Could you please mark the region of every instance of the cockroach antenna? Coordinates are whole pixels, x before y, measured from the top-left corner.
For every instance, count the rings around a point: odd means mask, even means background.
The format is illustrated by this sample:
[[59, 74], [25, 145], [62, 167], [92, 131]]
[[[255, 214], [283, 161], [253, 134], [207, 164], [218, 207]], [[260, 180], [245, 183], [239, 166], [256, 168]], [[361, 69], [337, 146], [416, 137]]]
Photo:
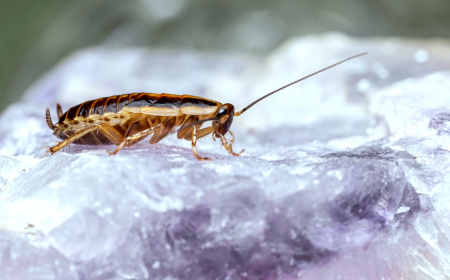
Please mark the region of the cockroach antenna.
[[[277, 89], [267, 94], [256, 100], [250, 104], [242, 110], [238, 112], [234, 113], [234, 116], [239, 116], [245, 112], [247, 110], [260, 101], [275, 93], [301, 81], [327, 70], [343, 63], [358, 57], [363, 56], [368, 54], [369, 53], [365, 52], [353, 56], [334, 64], [315, 72], [297, 80]], [[217, 121], [221, 118], [216, 117], [204, 119], [190, 124], [185, 127], [188, 127], [194, 126], [208, 121]]]
[[295, 81], [277, 89], [267, 94], [256, 100], [240, 111], [235, 113], [234, 116], [239, 116], [242, 114], [254, 105], [264, 99], [275, 93], [284, 89], [301, 81], [311, 77], [322, 72], [341, 64], [348, 61], [358, 57], [363, 56], [368, 54], [369, 53], [365, 52], [353, 56], [339, 62], [308, 75]]

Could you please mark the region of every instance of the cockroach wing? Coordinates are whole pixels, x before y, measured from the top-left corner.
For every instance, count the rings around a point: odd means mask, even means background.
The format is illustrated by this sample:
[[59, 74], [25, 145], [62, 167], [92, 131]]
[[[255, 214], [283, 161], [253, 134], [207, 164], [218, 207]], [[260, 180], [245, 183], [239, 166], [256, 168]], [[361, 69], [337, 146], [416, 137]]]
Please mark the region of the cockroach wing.
[[216, 112], [221, 103], [211, 100], [199, 97], [187, 95], [183, 95], [183, 97], [181, 107], [181, 111], [183, 114], [194, 115], [207, 115]]
[[142, 94], [138, 96], [126, 106], [123, 110], [134, 113], [140, 113], [149, 115], [162, 116], [180, 116], [184, 114], [180, 111], [180, 107], [182, 103], [182, 96], [164, 93], [162, 94]]
[[157, 107], [144, 107], [139, 110], [139, 113], [151, 115], [160, 116], [180, 116], [184, 114], [179, 110], [181, 109], [176, 109]]
[[140, 94], [132, 94], [130, 98], [130, 103], [125, 106], [122, 110], [133, 113], [139, 113], [160, 116], [180, 116], [184, 114], [193, 115], [207, 115], [215, 112], [221, 103], [211, 100], [199, 97], [187, 95], [177, 95], [164, 93], [160, 94], [142, 93]]

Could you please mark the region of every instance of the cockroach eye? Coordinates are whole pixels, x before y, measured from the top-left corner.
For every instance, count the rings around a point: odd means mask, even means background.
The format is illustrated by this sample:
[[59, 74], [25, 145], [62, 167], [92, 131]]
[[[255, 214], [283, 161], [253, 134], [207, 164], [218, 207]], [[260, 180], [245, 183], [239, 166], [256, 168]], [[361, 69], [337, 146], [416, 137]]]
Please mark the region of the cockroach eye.
[[227, 109], [225, 107], [221, 107], [223, 108], [220, 108], [216, 116], [216, 118], [220, 118], [226, 115], [227, 113]]

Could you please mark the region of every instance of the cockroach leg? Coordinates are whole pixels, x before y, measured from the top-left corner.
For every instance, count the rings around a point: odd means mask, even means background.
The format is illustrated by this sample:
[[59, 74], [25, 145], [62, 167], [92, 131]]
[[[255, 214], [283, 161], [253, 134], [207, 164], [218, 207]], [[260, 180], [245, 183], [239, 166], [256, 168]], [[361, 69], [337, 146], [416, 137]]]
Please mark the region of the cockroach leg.
[[117, 154], [124, 146], [128, 146], [129, 141], [130, 142], [139, 140], [140, 138], [144, 138], [152, 133], [162, 125], [160, 124], [148, 129], [140, 132], [128, 137], [120, 143], [116, 149], [112, 152], [109, 153], [110, 156]]
[[46, 152], [45, 156], [47, 156], [50, 152], [50, 147], [48, 147], [40, 146], [48, 151]]
[[47, 156], [50, 152], [51, 154], [50, 150], [50, 147], [40, 146], [48, 151], [46, 152], [45, 156]]
[[230, 142], [230, 146], [234, 143], [235, 137], [234, 133], [230, 130], [228, 132], [230, 133], [233, 138], [232, 139]]
[[233, 144], [228, 144], [228, 143], [225, 137], [221, 135], [220, 138], [223, 145], [228, 152], [234, 156], [240, 156], [244, 150], [245, 149], [241, 150], [241, 152], [237, 153], [233, 152], [232, 145]]
[[59, 150], [64, 148], [66, 146], [87, 134], [99, 129], [105, 137], [109, 139], [110, 142], [114, 143], [118, 143], [122, 142], [122, 138], [123, 139], [121, 135], [116, 129], [111, 126], [107, 124], [103, 124], [99, 125], [93, 125], [93, 126], [82, 129], [81, 129], [74, 134], [64, 140], [60, 142], [56, 145], [50, 148], [49, 151], [51, 155], [55, 153]]
[[174, 126], [176, 122], [176, 118], [174, 117], [166, 117], [165, 121], [160, 123], [160, 129], [156, 130], [151, 138], [149, 142], [151, 144], [155, 144], [168, 135]]
[[197, 136], [197, 130], [196, 126], [193, 126], [192, 141], [192, 147], [193, 153], [196, 158], [201, 161], [205, 160], [206, 161], [210, 161], [210, 159], [205, 157], [201, 157], [198, 153], [197, 146], [196, 148]]
[[162, 126], [162, 124], [160, 124], [153, 127], [142, 131], [131, 136], [127, 137], [127, 141], [136, 140], [138, 140], [140, 138], [145, 137], [151, 134], [156, 130]]
[[197, 136], [196, 134], [197, 139], [199, 139], [208, 135], [212, 133], [213, 131], [214, 133], [214, 127], [210, 126], [211, 127], [208, 127], [201, 129], [197, 132]]
[[112, 156], [116, 154], [126, 145], [127, 141], [122, 141], [113, 152], [108, 152], [109, 155]]
[[[96, 136], [95, 129], [94, 131], [90, 131], [89, 133], [92, 137], [92, 138], [97, 144], [101, 145], [102, 143]], [[96, 130], [97, 132], [100, 130]]]
[[113, 127], [105, 123], [98, 126], [98, 130], [100, 130], [105, 137], [109, 139], [110, 142], [115, 144], [117, 145], [123, 141], [123, 137], [122, 134]]
[[131, 129], [135, 123], [137, 123], [145, 116], [141, 115], [139, 116], [135, 119], [134, 120], [128, 128], [124, 136], [126, 138], [127, 138], [129, 133], [131, 130]]

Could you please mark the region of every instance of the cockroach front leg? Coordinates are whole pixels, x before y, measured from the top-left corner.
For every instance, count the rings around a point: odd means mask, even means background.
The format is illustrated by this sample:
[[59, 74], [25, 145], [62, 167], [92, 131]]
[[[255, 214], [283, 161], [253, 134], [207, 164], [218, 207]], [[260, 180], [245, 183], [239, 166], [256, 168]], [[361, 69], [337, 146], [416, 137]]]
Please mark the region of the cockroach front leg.
[[242, 152], [237, 153], [233, 152], [232, 145], [234, 142], [234, 134], [230, 131], [229, 131], [230, 133], [233, 137], [230, 144], [229, 145], [225, 137], [221, 135], [220, 136], [221, 141], [226, 150], [232, 155], [235, 156], [240, 156], [244, 150], [244, 149], [240, 151]]
[[235, 137], [234, 133], [230, 130], [228, 131], [233, 138], [232, 139], [230, 142], [230, 147], [233, 143], [234, 144]]
[[201, 161], [206, 160], [206, 161], [210, 161], [210, 159], [208, 158], [199, 156], [198, 151], [196, 146], [197, 138], [197, 130], [195, 126], [192, 127], [194, 127], [192, 135], [192, 147], [193, 153], [196, 158]]
[[96, 124], [98, 125], [93, 125], [79, 130], [74, 134], [62, 141], [57, 143], [58, 144], [48, 149], [48, 153], [52, 155], [61, 149], [62, 149], [83, 136], [96, 130], [100, 130], [105, 137], [109, 139], [113, 143], [117, 143], [117, 144], [121, 142], [123, 138], [121, 134], [117, 130], [111, 126], [107, 124]]

